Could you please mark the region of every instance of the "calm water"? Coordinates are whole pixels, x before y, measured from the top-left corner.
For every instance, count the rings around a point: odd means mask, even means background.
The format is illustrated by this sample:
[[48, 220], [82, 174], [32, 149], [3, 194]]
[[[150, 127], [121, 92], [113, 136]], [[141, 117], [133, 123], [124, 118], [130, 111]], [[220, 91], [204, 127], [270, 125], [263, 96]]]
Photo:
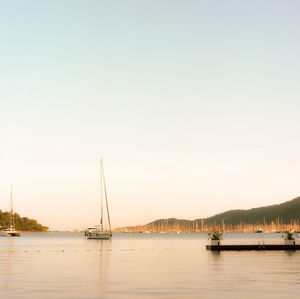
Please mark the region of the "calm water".
[[[0, 298], [163, 298], [300, 298], [300, 252], [279, 251], [259, 252], [214, 252], [206, 251], [207, 235], [203, 234], [114, 234], [112, 241], [85, 240], [82, 233], [27, 233], [18, 238], [0, 238]], [[283, 242], [279, 234], [225, 234], [223, 243], [232, 243]]]

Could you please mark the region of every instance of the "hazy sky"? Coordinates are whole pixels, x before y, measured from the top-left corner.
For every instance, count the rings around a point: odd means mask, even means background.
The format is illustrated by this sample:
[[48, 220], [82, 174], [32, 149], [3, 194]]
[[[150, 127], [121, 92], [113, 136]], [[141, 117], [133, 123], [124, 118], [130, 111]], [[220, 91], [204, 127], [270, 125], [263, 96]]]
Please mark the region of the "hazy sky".
[[0, 210], [9, 210], [10, 183], [14, 185], [14, 208], [20, 215], [34, 218], [53, 229], [71, 229], [94, 225], [99, 221], [99, 158], [103, 157], [113, 227], [143, 224], [159, 218], [173, 217], [191, 219], [209, 216], [229, 209], [254, 207], [283, 202], [299, 195], [300, 167], [300, 1], [244, 1], [178, 1], [174, 0], [130, 1], [62, 1], [12, 1], [0, 1]]

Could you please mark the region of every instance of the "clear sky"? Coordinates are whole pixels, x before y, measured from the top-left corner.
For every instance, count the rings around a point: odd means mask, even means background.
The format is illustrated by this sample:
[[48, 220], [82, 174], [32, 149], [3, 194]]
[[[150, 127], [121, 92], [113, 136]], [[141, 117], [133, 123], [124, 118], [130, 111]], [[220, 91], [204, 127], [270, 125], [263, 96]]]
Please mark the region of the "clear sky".
[[74, 229], [96, 224], [99, 218], [99, 158], [103, 157], [113, 227], [143, 224], [159, 218], [173, 217], [191, 219], [209, 216], [230, 209], [255, 207], [283, 202], [300, 195], [300, 81], [300, 1], [257, 0], [245, 1], [185, 1], [170, 0], [134, 1], [80, 1], [70, 0], [32, 1], [0, 1], [0, 210], [9, 209], [10, 184], [14, 185], [14, 208], [20, 215], [34, 218], [53, 229]]

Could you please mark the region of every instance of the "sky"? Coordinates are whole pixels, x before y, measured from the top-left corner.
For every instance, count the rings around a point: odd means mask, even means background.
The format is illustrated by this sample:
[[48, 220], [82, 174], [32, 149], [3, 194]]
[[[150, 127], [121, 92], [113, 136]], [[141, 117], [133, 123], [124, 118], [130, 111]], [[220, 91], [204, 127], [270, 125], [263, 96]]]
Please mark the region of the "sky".
[[93, 1], [63, 0], [42, 1], [0, 0], [0, 210], [9, 210], [10, 186], [13, 185], [14, 210], [21, 215], [36, 219], [53, 230], [81, 229], [99, 223], [100, 205], [100, 158], [103, 158], [110, 213], [113, 227], [144, 224], [157, 219], [173, 217], [187, 219], [207, 217], [231, 209], [243, 209], [281, 203], [299, 196], [300, 152], [300, 1], [253, 0], [249, 1], [159, 0], [146, 1], [134, 0]]

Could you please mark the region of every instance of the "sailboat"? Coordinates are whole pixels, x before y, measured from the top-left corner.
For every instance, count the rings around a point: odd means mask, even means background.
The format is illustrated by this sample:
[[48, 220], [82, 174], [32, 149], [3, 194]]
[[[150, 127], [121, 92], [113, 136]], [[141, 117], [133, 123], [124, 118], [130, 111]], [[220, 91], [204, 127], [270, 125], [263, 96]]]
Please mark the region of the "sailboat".
[[[100, 225], [93, 227], [87, 228], [85, 232], [85, 236], [89, 239], [107, 239], [105, 240], [111, 239], [112, 235], [112, 234], [109, 211], [108, 204], [107, 195], [103, 165], [102, 159], [101, 159], [100, 180], [100, 187], [101, 207], [101, 214]], [[109, 230], [104, 229], [103, 222], [103, 188], [104, 190], [105, 202], [109, 228]]]
[[1, 232], [0, 230], [0, 236], [19, 236], [22, 234], [19, 231], [15, 230], [14, 225], [14, 220], [13, 203], [13, 198], [12, 185], [11, 187], [11, 200], [10, 205], [11, 203], [10, 212], [10, 223], [9, 227], [3, 228]]

